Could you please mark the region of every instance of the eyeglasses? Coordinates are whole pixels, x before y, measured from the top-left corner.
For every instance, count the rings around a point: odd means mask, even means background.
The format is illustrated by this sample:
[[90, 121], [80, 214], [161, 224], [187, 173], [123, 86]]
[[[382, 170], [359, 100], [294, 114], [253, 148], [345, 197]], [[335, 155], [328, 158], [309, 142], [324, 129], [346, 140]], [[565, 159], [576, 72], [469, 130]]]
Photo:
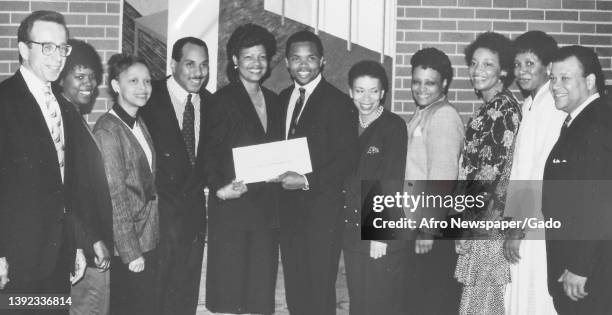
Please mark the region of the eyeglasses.
[[46, 42], [43, 43], [34, 41], [27, 41], [27, 43], [30, 43], [37, 44], [41, 45], [43, 55], [49, 56], [53, 54], [56, 50], [60, 50], [59, 51], [60, 56], [64, 57], [69, 56], [72, 50], [72, 46], [67, 44], [57, 45], [52, 43]]

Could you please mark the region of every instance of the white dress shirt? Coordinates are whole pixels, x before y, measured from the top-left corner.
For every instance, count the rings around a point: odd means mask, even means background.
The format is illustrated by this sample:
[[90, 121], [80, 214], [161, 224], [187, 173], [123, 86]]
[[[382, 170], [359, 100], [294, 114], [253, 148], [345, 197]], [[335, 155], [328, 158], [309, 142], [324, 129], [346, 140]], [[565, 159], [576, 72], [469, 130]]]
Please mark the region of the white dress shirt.
[[[46, 97], [46, 93], [50, 88], [52, 82], [44, 82], [39, 78], [30, 70], [26, 67], [20, 66], [19, 70], [23, 77], [29, 90], [34, 97], [42, 113], [50, 133], [52, 134], [51, 128], [54, 123], [50, 118], [52, 110], [59, 114], [58, 116], [60, 123], [59, 127], [61, 130], [60, 135], [61, 139], [61, 143], [65, 143], [64, 126], [63, 120], [58, 102], [56, 101], [50, 103], [49, 106], [54, 108], [47, 108]], [[63, 181], [64, 173], [64, 166], [63, 164], [59, 166], [62, 179]]]
[[300, 94], [299, 89], [304, 87], [305, 93], [304, 103], [300, 112], [298, 116], [298, 122], [301, 117], [301, 115], [304, 111], [306, 107], [308, 99], [321, 80], [322, 78], [320, 72], [315, 79], [303, 86], [298, 83], [294, 81], [294, 88], [290, 97], [287, 110], [286, 122], [285, 135], [285, 139], [287, 139], [291, 123], [291, 121], [296, 102], [299, 98]]
[[190, 93], [180, 86], [172, 75], [166, 82], [172, 103], [180, 129], [182, 130], [183, 126], [183, 116], [187, 100], [188, 94], [192, 94], [191, 101], [194, 107], [194, 122], [195, 144], [195, 152], [197, 156], [200, 133], [201, 101], [199, 93]]
[[129, 126], [126, 122], [122, 120], [120, 116], [112, 109], [108, 112], [110, 113], [118, 118], [128, 127], [137, 140], [144, 152], [151, 172], [153, 172], [152, 165], [152, 151], [143, 133], [139, 123], [138, 118], [135, 122], [133, 128]]

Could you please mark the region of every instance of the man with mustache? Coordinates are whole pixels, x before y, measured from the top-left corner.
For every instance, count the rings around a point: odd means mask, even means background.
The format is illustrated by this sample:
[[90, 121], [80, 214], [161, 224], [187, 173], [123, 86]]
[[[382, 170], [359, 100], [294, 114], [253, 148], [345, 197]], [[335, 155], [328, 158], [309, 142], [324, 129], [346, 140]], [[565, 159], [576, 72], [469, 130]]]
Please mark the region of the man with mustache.
[[[74, 285], [71, 290], [72, 304], [70, 309], [71, 315], [86, 314], [105, 315], [109, 313], [110, 290], [110, 274], [109, 270], [111, 255], [109, 250], [113, 250], [113, 240], [112, 205], [102, 156], [95, 138], [89, 129], [88, 123], [81, 116], [80, 123], [76, 126], [80, 129], [78, 144], [79, 151], [78, 156], [74, 161], [77, 166], [76, 179], [76, 192], [75, 215], [84, 228], [78, 230], [77, 243], [83, 248], [88, 264], [83, 280]], [[61, 96], [58, 100], [67, 104], [83, 115], [90, 112], [98, 95], [98, 86], [102, 79], [103, 70], [100, 58], [94, 47], [81, 40], [69, 39], [68, 44], [72, 46], [72, 51], [66, 60], [66, 64], [54, 86]]]
[[550, 90], [553, 96], [556, 108], [567, 113], [567, 117], [561, 129], [559, 137], [549, 155], [545, 165], [542, 204], [543, 213], [546, 219], [560, 220], [562, 227], [558, 229], [547, 229], [548, 288], [553, 300], [555, 308], [559, 314], [610, 314], [612, 310], [610, 295], [612, 288], [612, 230], [610, 226], [612, 222], [610, 184], [612, 177], [612, 109], [603, 94], [605, 81], [597, 54], [590, 48], [575, 45], [560, 48], [553, 59], [550, 77]]
[[342, 210], [344, 201], [343, 190], [344, 179], [356, 168], [358, 156], [358, 124], [357, 112], [349, 97], [326, 81], [321, 74], [325, 62], [321, 39], [310, 31], [300, 31], [290, 36], [286, 44], [286, 62], [293, 84], [280, 93], [283, 116], [281, 120], [285, 139], [307, 137], [313, 172], [308, 174], [299, 174], [287, 171], [276, 179], [282, 186], [280, 211], [281, 253], [288, 307], [291, 314], [317, 314], [322, 315], [335, 314], [336, 303], [335, 294], [335, 284], [338, 268], [343, 228]]
[[[76, 249], [75, 243], [74, 198], [74, 179], [76, 151], [78, 114], [74, 108], [56, 100], [60, 97], [52, 92], [50, 83], [57, 79], [72, 48], [67, 44], [68, 32], [63, 15], [53, 11], [36, 11], [27, 16], [21, 23], [17, 32], [20, 67], [15, 74], [0, 84], [0, 294], [69, 294], [70, 284], [81, 279], [86, 267], [82, 249]], [[68, 314], [67, 307], [56, 312], [47, 309], [38, 312], [27, 310], [0, 310], [0, 314]], [[70, 277], [71, 269], [75, 273]]]
[[203, 189], [205, 184], [203, 144], [206, 112], [211, 100], [211, 95], [204, 87], [208, 79], [209, 66], [208, 49], [203, 40], [193, 37], [185, 37], [176, 41], [173, 46], [171, 63], [172, 75], [165, 80], [154, 82], [152, 95], [147, 105], [143, 108], [142, 115], [150, 131], [157, 154], [158, 169], [156, 183], [159, 195], [160, 231], [160, 266], [162, 281], [162, 314], [195, 314], [197, 305], [203, 254], [206, 219], [205, 197]]

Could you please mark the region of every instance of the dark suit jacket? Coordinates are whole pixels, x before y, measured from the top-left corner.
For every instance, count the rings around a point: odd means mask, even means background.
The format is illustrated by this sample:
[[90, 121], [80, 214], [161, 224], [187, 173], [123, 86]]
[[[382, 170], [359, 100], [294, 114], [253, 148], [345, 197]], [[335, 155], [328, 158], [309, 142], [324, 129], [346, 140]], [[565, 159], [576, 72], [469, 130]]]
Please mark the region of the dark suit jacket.
[[[10, 266], [9, 278], [25, 281], [42, 279], [50, 275], [54, 269], [60, 253], [59, 249], [63, 241], [68, 241], [64, 245], [69, 251], [70, 257], [74, 260], [74, 224], [72, 214], [73, 184], [75, 137], [75, 126], [78, 122], [78, 114], [73, 108], [60, 103], [64, 128], [65, 154], [64, 184], [63, 185], [56, 151], [43, 115], [34, 97], [29, 90], [20, 72], [0, 83], [0, 257], [6, 257]], [[67, 238], [62, 235], [64, 228]]]
[[[289, 138], [307, 137], [313, 172], [306, 175], [310, 187], [308, 191], [302, 190], [285, 191], [281, 196], [282, 207], [280, 212], [281, 226], [286, 225], [311, 229], [330, 231], [340, 224], [343, 199], [343, 184], [346, 177], [354, 171], [359, 157], [358, 126], [357, 112], [350, 98], [322, 78], [320, 82], [309, 97], [297, 125], [295, 135]], [[292, 91], [296, 87], [292, 86], [281, 92], [280, 97], [283, 106], [281, 120], [283, 135], [285, 135], [286, 118], [288, 105]]]
[[565, 269], [588, 278], [586, 291], [595, 290], [604, 284], [611, 289], [612, 266], [609, 261], [612, 257], [612, 228], [612, 212], [610, 208], [612, 201], [612, 121], [612, 110], [603, 98], [598, 98], [586, 107], [561, 134], [550, 154], [545, 165], [542, 206], [544, 217], [562, 221], [561, 229], [547, 229], [549, 285], [550, 293], [562, 286], [556, 281]]
[[[382, 233], [372, 226], [373, 219], [378, 217], [388, 220], [398, 220], [404, 217], [402, 208], [387, 208], [379, 213], [372, 212], [371, 195], [394, 195], [398, 192], [402, 193], [406, 162], [407, 130], [405, 121], [398, 116], [385, 110], [378, 119], [373, 122], [359, 137], [360, 160], [357, 171], [346, 180], [345, 187], [345, 227], [348, 231], [344, 235], [344, 249], [365, 253], [369, 253], [370, 241], [362, 241], [362, 233], [373, 239], [390, 240], [394, 238], [395, 233]], [[408, 243], [400, 241], [387, 241], [389, 252], [403, 247]], [[362, 217], [370, 224], [362, 225]]]
[[[78, 248], [82, 248], [90, 266], [94, 266], [94, 257], [93, 244], [102, 240], [111, 253], [113, 249], [112, 210], [112, 205], [102, 157], [94, 136], [84, 119], [80, 118], [81, 122], [75, 125], [79, 129], [78, 136], [77, 158], [74, 159], [75, 165], [75, 198], [74, 217], [78, 222], [76, 231]], [[76, 105], [71, 103], [65, 97], [60, 97], [58, 101], [63, 102], [68, 106], [72, 106], [77, 109]]]
[[281, 140], [280, 109], [278, 102], [278, 96], [271, 91], [263, 87], [262, 89], [266, 105], [267, 123], [266, 130], [262, 127], [261, 122], [246, 90], [242, 83], [238, 81], [230, 84], [216, 92], [214, 105], [208, 118], [210, 130], [207, 136], [210, 137], [210, 177], [209, 186], [211, 190], [209, 202], [210, 202], [209, 224], [216, 224], [227, 225], [233, 228], [250, 230], [257, 229], [278, 227], [278, 201], [279, 185], [271, 183], [256, 183], [248, 184], [248, 191], [237, 199], [223, 201], [216, 197], [216, 190], [230, 183], [235, 177], [235, 172], [232, 152], [232, 148], [258, 144]]
[[157, 247], [159, 239], [158, 199], [155, 184], [156, 155], [150, 135], [145, 124], [141, 118], [137, 118], [144, 137], [151, 150], [152, 156], [152, 167], [149, 166], [145, 152], [128, 126], [118, 117], [110, 113], [106, 113], [99, 118], [94, 128], [94, 134], [100, 146], [105, 167], [113, 209], [113, 230], [115, 253], [126, 264], [138, 258]]
[[153, 89], [151, 98], [145, 107], [141, 109], [141, 114], [147, 125], [157, 152], [157, 165], [156, 184], [160, 198], [160, 227], [163, 234], [169, 233], [176, 239], [183, 243], [191, 243], [198, 234], [204, 234], [206, 225], [206, 211], [205, 198], [203, 190], [205, 183], [204, 167], [206, 162], [204, 151], [206, 120], [211, 101], [211, 94], [203, 88], [200, 93], [200, 134], [195, 166], [191, 166], [186, 148], [166, 84], [166, 80], [153, 82]]

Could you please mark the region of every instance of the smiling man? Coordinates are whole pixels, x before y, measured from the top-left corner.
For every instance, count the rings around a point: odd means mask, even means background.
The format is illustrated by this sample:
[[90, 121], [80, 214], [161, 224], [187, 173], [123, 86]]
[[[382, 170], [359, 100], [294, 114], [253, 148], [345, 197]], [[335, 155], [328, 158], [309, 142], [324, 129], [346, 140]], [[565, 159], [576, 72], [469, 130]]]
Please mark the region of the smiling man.
[[[81, 278], [85, 269], [85, 260], [81, 249], [77, 250], [75, 265], [74, 204], [73, 190], [75, 183], [72, 174], [76, 171], [74, 162], [76, 146], [78, 115], [74, 108], [58, 102], [51, 90], [51, 82], [57, 79], [71, 50], [67, 42], [68, 32], [62, 15], [52, 11], [36, 11], [26, 17], [19, 25], [17, 39], [21, 64], [18, 72], [0, 84], [0, 293], [68, 294], [70, 286], [70, 271], [76, 266], [73, 283]], [[43, 310], [43, 314], [53, 314], [48, 310]], [[22, 312], [8, 310], [9, 314]], [[66, 309], [57, 313], [67, 313]]]
[[208, 80], [209, 70], [208, 48], [203, 40], [192, 37], [178, 39], [173, 46], [171, 63], [172, 75], [165, 80], [153, 82], [153, 92], [147, 105], [143, 108], [142, 115], [151, 134], [158, 157], [158, 169], [156, 183], [159, 195], [160, 231], [160, 267], [162, 279], [162, 296], [163, 314], [194, 314], [197, 306], [204, 245], [204, 240], [206, 221], [206, 209], [204, 191], [204, 163], [203, 144], [206, 112], [211, 103], [211, 94], [204, 88]]
[[604, 87], [604, 76], [596, 53], [588, 48], [580, 46], [561, 47], [553, 59], [550, 80], [550, 89], [557, 108], [568, 114], [557, 141], [548, 157], [545, 166], [542, 205], [543, 213], [546, 219], [552, 218], [561, 221], [563, 228], [547, 230], [548, 287], [558, 314], [611, 314], [612, 306], [608, 298], [612, 287], [612, 266], [609, 262], [612, 258], [612, 215], [609, 209], [612, 202], [609, 183], [612, 178], [612, 109], [604, 97], [600, 97]]
[[357, 113], [349, 97], [327, 82], [321, 75], [325, 62], [321, 40], [315, 34], [308, 31], [301, 31], [290, 36], [286, 44], [286, 64], [294, 84], [280, 93], [283, 115], [282, 123], [286, 139], [307, 137], [313, 172], [308, 174], [286, 173], [277, 178], [284, 190], [281, 199], [280, 217], [281, 235], [281, 250], [288, 307], [292, 314], [335, 314], [335, 285], [341, 246], [343, 193], [342, 189], [344, 180], [356, 167], [358, 156], [358, 138]]

